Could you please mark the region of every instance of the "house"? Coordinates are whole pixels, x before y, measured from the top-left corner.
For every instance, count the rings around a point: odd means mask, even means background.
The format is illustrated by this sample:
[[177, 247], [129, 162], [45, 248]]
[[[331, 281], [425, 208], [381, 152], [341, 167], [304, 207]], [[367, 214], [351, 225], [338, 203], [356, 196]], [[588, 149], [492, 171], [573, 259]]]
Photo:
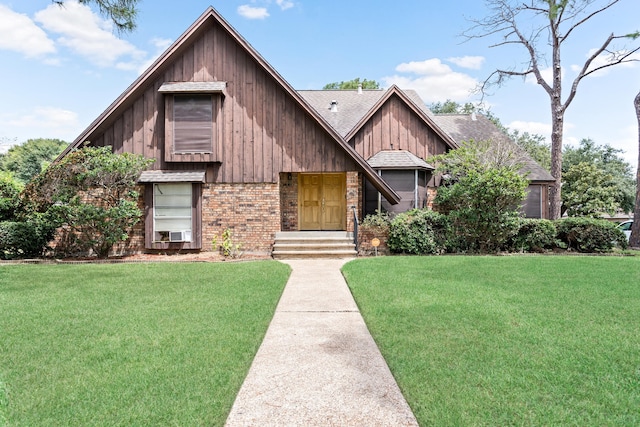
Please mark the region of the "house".
[[111, 146], [115, 153], [131, 152], [156, 160], [139, 178], [144, 209], [143, 224], [136, 231], [131, 243], [133, 250], [212, 250], [211, 242], [229, 228], [244, 251], [270, 253], [278, 232], [336, 230], [351, 233], [354, 229], [354, 215], [360, 218], [378, 208], [402, 210], [428, 205], [436, 185], [433, 169], [424, 159], [457, 147], [459, 142], [439, 125], [415, 92], [401, 90], [394, 86], [385, 91], [356, 91], [352, 93], [332, 91], [295, 91], [211, 6], [60, 155], [83, 145]]

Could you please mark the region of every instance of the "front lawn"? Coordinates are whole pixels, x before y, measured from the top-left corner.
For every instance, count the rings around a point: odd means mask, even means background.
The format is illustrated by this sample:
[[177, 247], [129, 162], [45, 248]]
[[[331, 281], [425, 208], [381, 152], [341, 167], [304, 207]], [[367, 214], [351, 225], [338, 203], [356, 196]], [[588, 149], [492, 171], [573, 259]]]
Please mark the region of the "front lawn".
[[289, 267], [276, 261], [242, 263], [171, 263], [100, 265], [0, 265], [0, 425], [4, 417], [10, 426], [167, 425], [223, 425], [236, 395], [265, 333], [289, 274]]
[[343, 271], [368, 326], [421, 425], [452, 426], [539, 425], [596, 425], [619, 426], [640, 425], [640, 257], [450, 257], [386, 257], [357, 260], [346, 265]]

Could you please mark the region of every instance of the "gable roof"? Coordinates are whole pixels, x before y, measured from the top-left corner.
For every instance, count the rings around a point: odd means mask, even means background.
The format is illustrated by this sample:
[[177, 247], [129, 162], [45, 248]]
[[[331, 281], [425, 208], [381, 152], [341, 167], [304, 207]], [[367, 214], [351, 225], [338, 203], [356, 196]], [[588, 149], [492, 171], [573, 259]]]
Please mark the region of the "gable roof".
[[[450, 148], [454, 149], [458, 147], [456, 141], [443, 131], [433, 119], [433, 115], [417, 93], [413, 90], [402, 90], [397, 85], [393, 85], [385, 90], [304, 90], [298, 91], [311, 106], [315, 108], [322, 117], [348, 142], [368, 121], [379, 109], [382, 105], [394, 95], [400, 98], [402, 102], [440, 136]], [[337, 111], [332, 111], [331, 106], [333, 101], [337, 102]]]
[[61, 153], [57, 160], [61, 158], [98, 134], [101, 128], [105, 126], [108, 120], [128, 108], [146, 88], [163, 70], [163, 66], [169, 62], [174, 57], [184, 51], [205, 27], [207, 23], [212, 22], [223, 28], [281, 87], [308, 114], [327, 132], [363, 172], [376, 189], [381, 192], [390, 203], [395, 204], [400, 201], [400, 197], [371, 167], [343, 138], [317, 111], [309, 105], [299, 93], [295, 91], [285, 79], [212, 7], [210, 5], [203, 14], [144, 72], [100, 115]]
[[540, 182], [556, 182], [551, 174], [543, 168], [492, 122], [488, 118], [481, 114], [439, 114], [433, 116], [434, 120], [449, 134], [460, 144], [464, 141], [474, 140], [475, 141], [487, 141], [487, 140], [508, 142], [518, 149], [524, 158], [524, 164], [521, 171], [526, 174], [529, 181]]

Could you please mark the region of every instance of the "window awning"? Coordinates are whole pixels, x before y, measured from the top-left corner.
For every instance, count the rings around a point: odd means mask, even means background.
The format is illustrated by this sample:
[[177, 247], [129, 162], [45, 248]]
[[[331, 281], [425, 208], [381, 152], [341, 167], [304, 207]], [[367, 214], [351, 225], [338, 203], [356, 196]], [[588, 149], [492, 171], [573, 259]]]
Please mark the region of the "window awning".
[[153, 170], [148, 171], [143, 171], [138, 179], [138, 183], [177, 183], [192, 182], [205, 183], [205, 171], [185, 171]]
[[161, 93], [224, 93], [226, 86], [226, 82], [222, 81], [216, 81], [212, 82], [164, 82], [157, 91]]
[[403, 169], [434, 170], [435, 168], [422, 159], [407, 151], [401, 150], [385, 150], [377, 153], [367, 160], [370, 166], [375, 169]]

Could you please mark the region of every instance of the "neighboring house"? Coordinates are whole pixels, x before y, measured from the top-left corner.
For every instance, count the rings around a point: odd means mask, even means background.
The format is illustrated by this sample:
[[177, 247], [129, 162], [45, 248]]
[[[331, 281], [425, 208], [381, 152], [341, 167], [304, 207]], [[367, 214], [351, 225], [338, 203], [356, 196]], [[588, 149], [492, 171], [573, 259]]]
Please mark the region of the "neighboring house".
[[457, 147], [460, 140], [446, 132], [415, 92], [401, 90], [394, 86], [385, 91], [295, 91], [213, 8], [209, 9], [76, 139], [60, 156], [87, 143], [92, 146], [111, 146], [116, 153], [131, 152], [156, 160], [137, 180], [142, 188], [144, 211], [143, 225], [137, 229], [132, 244], [134, 250], [212, 250], [211, 242], [226, 229], [232, 230], [234, 240], [246, 252], [271, 252], [276, 232], [315, 230], [353, 230], [353, 210], [360, 218], [378, 208], [398, 211], [430, 204], [436, 185], [433, 169], [424, 159]]

